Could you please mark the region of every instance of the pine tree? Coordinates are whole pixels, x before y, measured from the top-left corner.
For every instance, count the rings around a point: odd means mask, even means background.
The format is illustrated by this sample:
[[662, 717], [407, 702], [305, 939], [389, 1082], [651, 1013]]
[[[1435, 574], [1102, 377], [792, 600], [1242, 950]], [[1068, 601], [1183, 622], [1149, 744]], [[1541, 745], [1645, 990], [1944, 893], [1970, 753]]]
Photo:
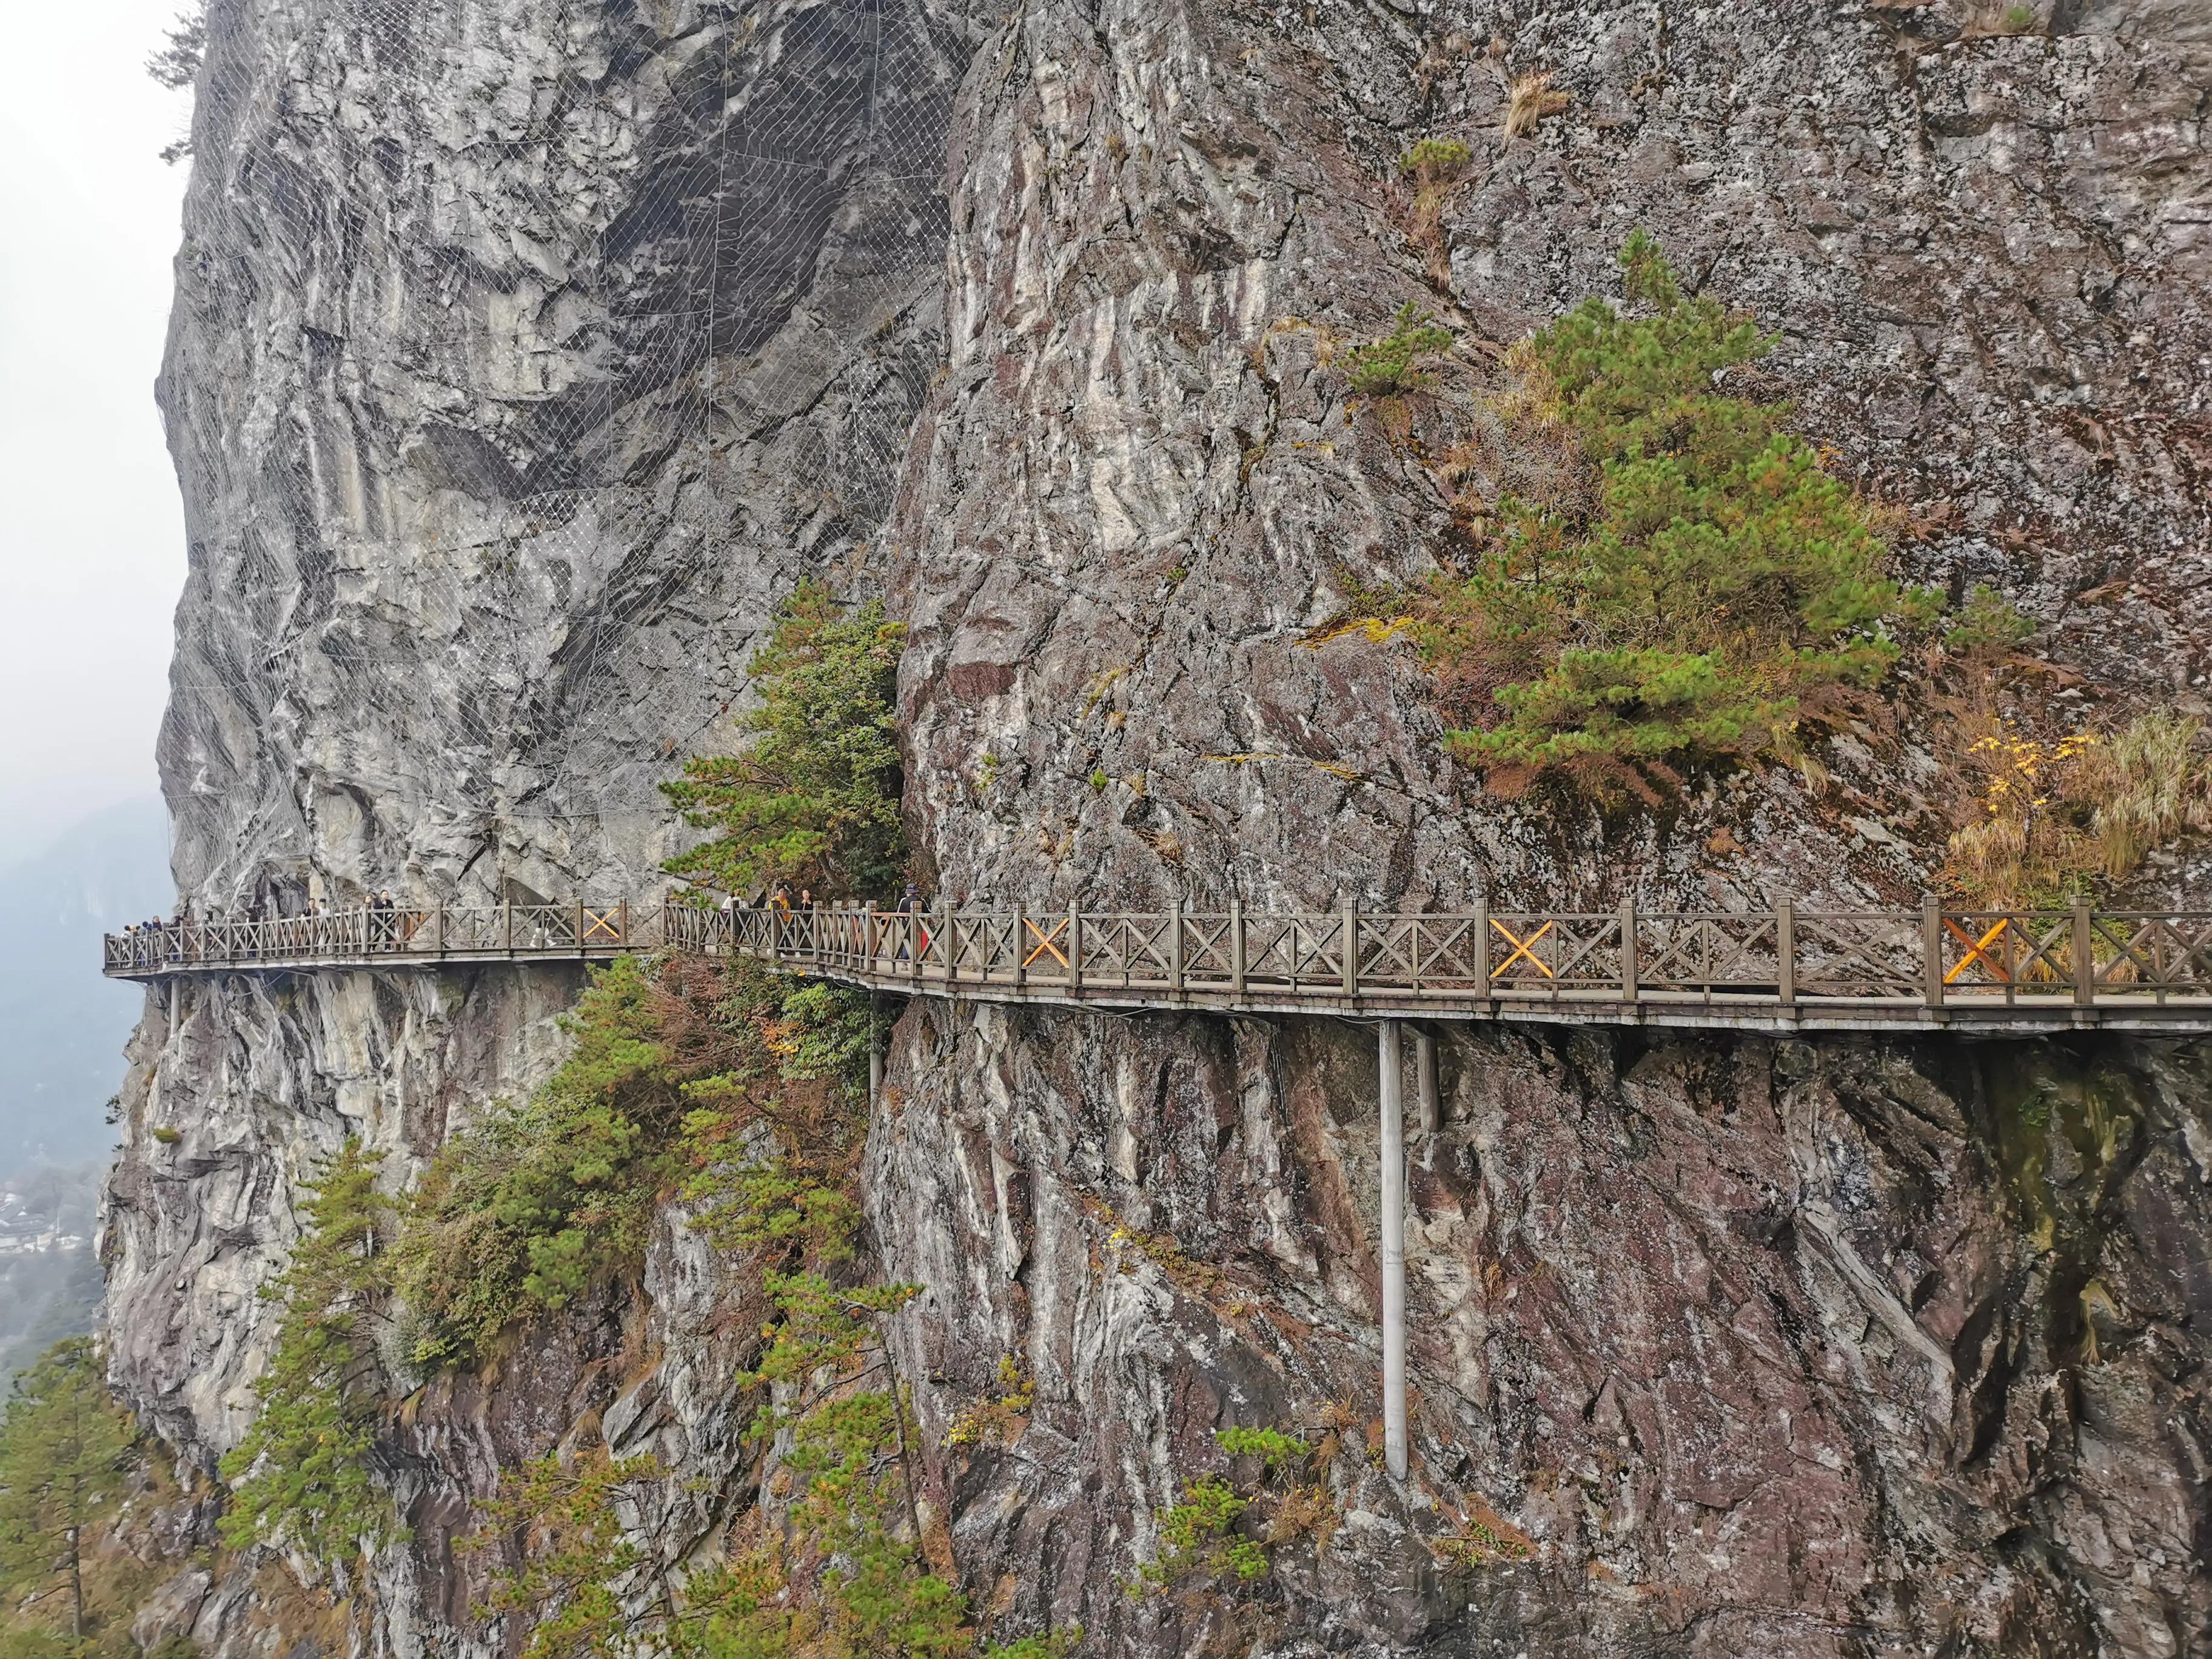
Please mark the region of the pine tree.
[[234, 1488], [234, 1501], [220, 1524], [224, 1540], [238, 1548], [263, 1544], [293, 1549], [334, 1569], [402, 1535], [388, 1497], [372, 1479], [369, 1462], [377, 1440], [374, 1346], [368, 1323], [386, 1281], [380, 1249], [390, 1227], [389, 1208], [374, 1188], [378, 1156], [349, 1139], [310, 1191], [307, 1224], [288, 1268], [263, 1294], [282, 1304], [277, 1338], [267, 1370], [254, 1385], [261, 1409], [245, 1437], [222, 1462], [221, 1473]]
[[1891, 576], [1885, 519], [1826, 469], [1820, 450], [1788, 428], [1789, 405], [1736, 393], [1728, 374], [1764, 357], [1774, 340], [1709, 296], [1686, 297], [1655, 240], [1638, 230], [1621, 251], [1626, 305], [1590, 300], [1534, 337], [1518, 357], [1553, 422], [1571, 433], [1597, 477], [1594, 495], [1555, 501], [1503, 498], [1479, 569], [1441, 586], [1421, 641], [1433, 667], [1480, 688], [1469, 709], [1481, 726], [1447, 734], [1453, 750], [1493, 772], [1559, 773], [1602, 795], [1622, 789], [1654, 801], [1685, 760], [1740, 761], [1797, 751], [1800, 727], [1830, 724], [1856, 708], [1899, 655], [1899, 633], [1933, 618], [1933, 596], [1906, 592]]
[[125, 1486], [136, 1427], [107, 1393], [100, 1360], [90, 1338], [67, 1339], [47, 1352], [24, 1377], [0, 1425], [0, 1593], [16, 1604], [28, 1604], [65, 1589], [69, 1596], [70, 1640], [82, 1643], [88, 1633], [82, 1558], [87, 1529], [103, 1517]]
[[901, 813], [902, 780], [896, 745], [896, 676], [906, 630], [885, 619], [881, 602], [872, 601], [848, 615], [821, 585], [810, 582], [798, 589], [750, 672], [763, 702], [744, 722], [755, 742], [744, 756], [698, 757], [687, 763], [684, 779], [662, 787], [692, 827], [720, 830], [721, 836], [669, 862], [666, 869], [734, 893], [777, 881], [808, 885], [821, 895], [864, 896], [888, 891], [900, 878], [905, 853]]

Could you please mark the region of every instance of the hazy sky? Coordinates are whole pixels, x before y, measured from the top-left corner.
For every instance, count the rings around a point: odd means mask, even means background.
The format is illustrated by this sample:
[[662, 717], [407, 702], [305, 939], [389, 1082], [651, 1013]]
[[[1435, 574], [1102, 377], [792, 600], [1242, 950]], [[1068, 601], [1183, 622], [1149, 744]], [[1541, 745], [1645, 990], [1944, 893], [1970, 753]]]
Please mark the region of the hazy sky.
[[0, 55], [0, 866], [32, 852], [91, 810], [155, 787], [152, 749], [165, 696], [172, 615], [185, 570], [180, 513], [150, 388], [159, 368], [185, 167], [164, 166], [157, 154], [183, 125], [189, 94], [163, 90], [142, 70], [180, 0], [114, 0], [107, 7], [11, 6], [8, 50]]

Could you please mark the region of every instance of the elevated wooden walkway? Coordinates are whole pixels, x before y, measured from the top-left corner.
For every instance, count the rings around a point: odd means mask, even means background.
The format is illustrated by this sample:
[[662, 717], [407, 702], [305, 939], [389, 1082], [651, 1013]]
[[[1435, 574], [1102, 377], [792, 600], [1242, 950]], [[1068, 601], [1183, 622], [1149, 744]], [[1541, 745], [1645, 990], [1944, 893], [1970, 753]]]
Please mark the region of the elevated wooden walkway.
[[1470, 912], [1461, 914], [1163, 912], [750, 908], [720, 912], [659, 896], [650, 902], [357, 909], [276, 921], [204, 920], [107, 937], [104, 971], [122, 980], [599, 959], [664, 949], [751, 957], [777, 969], [899, 994], [1100, 1008], [1812, 1030], [1917, 1030], [2033, 1034], [2085, 1026], [2179, 1034], [2212, 1030], [2212, 913], [1884, 911], [1775, 911], [1696, 914]]
[[[1766, 1030], [1942, 1030], [1999, 1036], [2100, 1027], [2176, 1035], [2212, 1031], [2212, 914], [1997, 913], [1797, 911], [1699, 914], [1471, 912], [1459, 915], [1261, 914], [991, 910], [702, 909], [669, 897], [650, 902], [374, 908], [266, 921], [196, 921], [107, 938], [105, 971], [125, 980], [592, 960], [662, 950], [752, 958], [777, 969], [900, 994], [1107, 1009], [1328, 1015], [1373, 1019], [1378, 1037], [1379, 1358], [1385, 1468], [1401, 1480], [1408, 1474], [1404, 1021], [1413, 1026], [1418, 1131], [1441, 1122], [1433, 1020], [1545, 1021]], [[871, 1097], [880, 1085], [881, 1049], [871, 1054]]]

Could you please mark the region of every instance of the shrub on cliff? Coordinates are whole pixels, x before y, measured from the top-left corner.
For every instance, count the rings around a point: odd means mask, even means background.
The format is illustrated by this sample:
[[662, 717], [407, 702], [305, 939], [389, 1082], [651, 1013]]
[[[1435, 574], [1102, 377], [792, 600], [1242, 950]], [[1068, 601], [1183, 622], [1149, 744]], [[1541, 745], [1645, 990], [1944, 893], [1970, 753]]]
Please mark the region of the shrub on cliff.
[[1340, 368], [1350, 389], [1364, 395], [1382, 397], [1412, 390], [1425, 383], [1427, 378], [1415, 368], [1419, 360], [1449, 349], [1455, 337], [1449, 330], [1433, 324], [1431, 313], [1419, 312], [1410, 301], [1395, 315], [1393, 330], [1386, 336], [1355, 345], [1344, 353]]
[[659, 1045], [655, 989], [642, 963], [625, 957], [599, 971], [562, 1027], [575, 1039], [570, 1056], [522, 1107], [500, 1111], [448, 1139], [418, 1182], [393, 1260], [414, 1360], [430, 1365], [473, 1359], [516, 1317], [564, 1305], [585, 1287], [596, 1264], [630, 1262], [641, 1254], [657, 1199], [673, 1175], [668, 1158], [684, 1108]]
[[280, 1310], [269, 1365], [254, 1386], [259, 1410], [241, 1442], [222, 1460], [221, 1473], [234, 1492], [219, 1528], [224, 1541], [239, 1548], [263, 1543], [297, 1553], [334, 1570], [404, 1535], [389, 1497], [371, 1473], [380, 1413], [374, 1328], [386, 1284], [380, 1247], [391, 1240], [391, 1212], [375, 1188], [377, 1158], [350, 1139], [307, 1190], [307, 1224], [286, 1269], [263, 1291]]
[[[620, 1511], [654, 1512], [648, 1488], [669, 1472], [650, 1459], [615, 1460], [604, 1449], [534, 1462], [505, 1478], [475, 1547], [507, 1551], [486, 1610], [534, 1621], [525, 1659], [606, 1659], [657, 1651], [681, 1659], [738, 1655], [899, 1655], [927, 1659], [967, 1659], [979, 1651], [960, 1592], [924, 1556], [909, 1456], [916, 1426], [877, 1324], [915, 1295], [915, 1286], [870, 1283], [858, 1256], [854, 1164], [867, 1129], [864, 1093], [842, 1082], [862, 1048], [818, 1022], [795, 1032], [749, 1004], [750, 991], [717, 1004], [662, 1001], [651, 1066], [667, 1076], [685, 1074], [684, 1194], [708, 1237], [758, 1272], [770, 1310], [746, 1382], [760, 1402], [750, 1437], [773, 1457], [774, 1511], [749, 1511], [729, 1528], [719, 1557], [672, 1570], [633, 1541]], [[1044, 1658], [1065, 1648], [1034, 1641], [1000, 1652]], [[802, 1088], [780, 1087], [793, 1069], [805, 1073]]]
[[796, 592], [750, 670], [762, 702], [743, 722], [753, 742], [744, 755], [696, 757], [687, 763], [684, 778], [662, 787], [689, 824], [719, 835], [667, 863], [668, 871], [730, 893], [747, 893], [777, 882], [808, 886], [821, 896], [878, 896], [896, 890], [906, 857], [900, 811], [902, 781], [896, 740], [896, 674], [905, 634], [873, 600], [848, 613], [819, 584], [809, 582]]
[[[205, 58], [208, 31], [206, 0], [192, 0], [165, 32], [163, 44], [145, 61], [146, 72], [161, 86], [173, 91], [191, 88], [197, 82]], [[162, 161], [173, 164], [193, 154], [188, 123], [186, 129], [160, 152]]]
[[1650, 800], [1686, 762], [1795, 753], [1801, 726], [1831, 717], [1876, 683], [1899, 656], [1898, 631], [1933, 616], [1934, 602], [1896, 584], [1881, 517], [1826, 470], [1814, 446], [1786, 429], [1788, 406], [1728, 392], [1726, 375], [1765, 355], [1773, 341], [1709, 297], [1686, 298], [1655, 240], [1638, 231], [1621, 251], [1627, 307], [1591, 299], [1525, 343], [1516, 365], [1547, 405], [1541, 415], [1571, 429], [1601, 480], [1593, 498], [1498, 501], [1475, 569], [1437, 585], [1419, 637], [1427, 660], [1448, 680], [1480, 689], [1458, 712], [1478, 723], [1448, 734], [1449, 747], [1508, 787], [1550, 775], [1602, 794], [1625, 790]]
[[1164, 1597], [1176, 1605], [1188, 1629], [1219, 1623], [1237, 1632], [1240, 1644], [1254, 1644], [1268, 1621], [1264, 1609], [1279, 1602], [1281, 1587], [1273, 1577], [1285, 1552], [1294, 1546], [1310, 1544], [1315, 1558], [1326, 1552], [1343, 1518], [1327, 1471], [1340, 1443], [1333, 1431], [1316, 1444], [1282, 1428], [1239, 1425], [1216, 1431], [1215, 1441], [1231, 1461], [1231, 1468], [1184, 1481], [1175, 1503], [1155, 1512], [1155, 1552], [1124, 1588], [1138, 1598]]
[[[807, 1121], [823, 1098], [865, 1077], [867, 1006], [858, 994], [781, 979], [750, 965], [619, 959], [599, 971], [562, 1026], [575, 1038], [572, 1054], [524, 1105], [499, 1111], [447, 1142], [417, 1185], [392, 1260], [413, 1358], [426, 1366], [474, 1362], [509, 1324], [574, 1302], [599, 1274], [633, 1274], [641, 1265], [660, 1206], [692, 1188], [757, 1124]], [[714, 1194], [695, 1196], [712, 1213]]]

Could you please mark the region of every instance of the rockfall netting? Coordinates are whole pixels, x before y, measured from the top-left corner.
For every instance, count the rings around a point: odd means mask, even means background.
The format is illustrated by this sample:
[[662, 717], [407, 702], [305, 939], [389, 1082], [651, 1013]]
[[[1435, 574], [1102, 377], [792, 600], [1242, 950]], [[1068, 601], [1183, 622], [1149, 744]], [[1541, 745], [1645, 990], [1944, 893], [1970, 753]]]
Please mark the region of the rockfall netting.
[[[910, 0], [812, 0], [745, 6], [492, 0], [214, 0], [195, 88], [190, 185], [163, 399], [186, 501], [193, 558], [164, 757], [180, 811], [180, 870], [242, 890], [249, 843], [360, 878], [565, 888], [610, 860], [635, 872], [670, 831], [654, 785], [689, 749], [712, 745], [743, 692], [745, 651], [797, 579], [819, 571], [862, 588], [915, 416], [940, 359], [945, 131], [968, 46], [961, 21]], [[411, 811], [401, 860], [374, 818]], [[240, 795], [260, 795], [258, 830], [240, 822]]]

